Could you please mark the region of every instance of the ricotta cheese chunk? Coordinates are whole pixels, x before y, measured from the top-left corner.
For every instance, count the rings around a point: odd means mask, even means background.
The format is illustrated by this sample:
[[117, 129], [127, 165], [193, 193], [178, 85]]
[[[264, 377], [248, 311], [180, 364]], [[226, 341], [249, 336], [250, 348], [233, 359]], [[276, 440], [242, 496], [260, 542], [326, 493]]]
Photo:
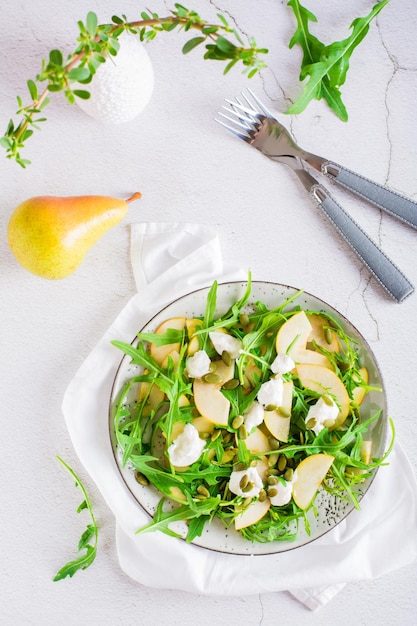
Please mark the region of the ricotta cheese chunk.
[[[234, 471], [231, 474], [229, 482], [229, 490], [236, 495], [244, 497], [257, 497], [263, 486], [261, 478], [255, 467], [248, 467], [247, 469]], [[244, 491], [241, 486], [242, 480], [247, 475], [247, 485], [252, 484], [251, 488]]]
[[314, 420], [314, 424], [311, 428], [316, 435], [325, 427], [325, 422], [327, 422], [331, 425], [336, 419], [339, 413], [339, 409], [334, 401], [327, 395], [324, 400], [322, 396], [309, 410], [306, 419], [306, 424]]
[[168, 454], [171, 464], [177, 467], [185, 467], [192, 464], [199, 459], [205, 446], [204, 440], [200, 439], [197, 429], [190, 423], [185, 425], [183, 432], [171, 443], [168, 449]]
[[273, 487], [277, 492], [277, 494], [273, 496], [269, 496], [272, 506], [283, 506], [289, 503], [292, 497], [292, 481], [285, 481], [285, 485], [280, 481]]
[[209, 336], [217, 353], [221, 356], [224, 351], [227, 351], [232, 359], [235, 359], [239, 356], [242, 345], [240, 340], [226, 333], [215, 331], [209, 333]]
[[263, 422], [264, 418], [264, 409], [262, 405], [258, 402], [254, 401], [244, 415], [244, 423], [248, 434], [250, 434], [252, 430]]
[[262, 384], [258, 392], [257, 397], [258, 402], [265, 407], [269, 405], [278, 407], [282, 405], [283, 393], [283, 382], [282, 378], [278, 377], [279, 378], [272, 378], [266, 382]]
[[209, 357], [205, 350], [199, 350], [192, 356], [187, 359], [187, 371], [189, 376], [193, 378], [200, 378], [210, 372], [210, 366], [211, 362]]
[[277, 355], [271, 365], [271, 369], [273, 373], [281, 375], [289, 372], [295, 367], [295, 363], [292, 358], [285, 354], [277, 354]]

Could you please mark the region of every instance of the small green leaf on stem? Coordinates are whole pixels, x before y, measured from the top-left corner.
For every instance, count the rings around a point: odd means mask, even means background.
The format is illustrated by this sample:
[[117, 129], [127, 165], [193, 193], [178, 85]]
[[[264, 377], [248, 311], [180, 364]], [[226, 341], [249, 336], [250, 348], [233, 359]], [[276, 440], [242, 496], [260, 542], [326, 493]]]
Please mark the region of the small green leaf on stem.
[[80, 488], [83, 494], [84, 498], [77, 510], [77, 514], [84, 510], [88, 510], [91, 520], [82, 534], [78, 546], [78, 552], [85, 550], [85, 553], [64, 565], [55, 576], [53, 580], [56, 581], [61, 580], [67, 576], [71, 577], [79, 570], [83, 570], [90, 566], [95, 559], [97, 551], [98, 535], [98, 527], [94, 515], [90, 499], [82, 482], [72, 468], [61, 458], [57, 457], [61, 464], [65, 467], [75, 480], [75, 484]]

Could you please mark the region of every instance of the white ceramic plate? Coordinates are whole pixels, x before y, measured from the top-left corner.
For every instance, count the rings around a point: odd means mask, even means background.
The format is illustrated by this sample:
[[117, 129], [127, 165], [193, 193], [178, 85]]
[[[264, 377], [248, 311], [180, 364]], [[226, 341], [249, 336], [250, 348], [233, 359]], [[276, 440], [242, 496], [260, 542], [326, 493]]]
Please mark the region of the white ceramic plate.
[[[243, 538], [238, 532], [231, 528], [225, 528], [221, 521], [216, 519], [206, 527], [201, 537], [195, 539], [193, 543], [203, 548], [229, 553], [248, 555], [279, 553], [303, 546], [328, 532], [344, 519], [354, 509], [353, 505], [332, 496], [324, 491], [320, 491], [315, 501], [318, 515], [314, 516], [313, 511], [309, 511], [310, 536], [305, 530], [301, 521], [296, 541], [279, 541], [268, 543], [253, 543]], [[114, 382], [110, 404], [110, 435], [116, 462], [120, 472], [128, 488], [140, 506], [152, 516], [161, 497], [160, 493], [152, 486], [144, 487], [136, 481], [133, 468], [128, 466], [122, 467], [120, 451], [116, 442], [113, 423], [114, 412], [118, 397], [126, 381], [139, 374], [140, 368], [131, 364], [129, 357], [125, 356], [122, 360]], [[347, 334], [358, 341], [358, 350], [362, 363], [368, 368], [370, 384], [383, 388], [382, 378], [374, 356], [368, 344], [355, 327], [345, 318], [327, 303], [304, 291], [289, 308], [296, 306], [316, 311], [327, 312], [337, 319]], [[142, 328], [140, 332], [152, 332], [166, 319], [174, 317], [198, 317], [204, 314], [208, 292], [208, 288], [198, 290], [178, 299], [163, 309]], [[385, 393], [370, 391], [366, 396], [361, 408], [362, 419], [366, 419], [382, 409], [379, 419], [374, 423], [372, 432], [373, 448], [373, 456], [382, 456], [385, 448], [387, 417]], [[248, 307], [260, 299], [268, 308], [275, 308], [298, 290], [291, 287], [268, 282], [255, 281], [253, 285]], [[230, 306], [243, 296], [247, 284], [234, 282], [218, 285], [216, 317], [226, 312]], [[186, 523], [179, 523], [171, 527], [185, 538], [186, 532]], [[137, 398], [138, 388], [133, 385], [126, 403], [133, 402]], [[372, 481], [371, 478], [362, 484], [361, 497], [366, 493]], [[136, 344], [136, 337], [131, 343]]]

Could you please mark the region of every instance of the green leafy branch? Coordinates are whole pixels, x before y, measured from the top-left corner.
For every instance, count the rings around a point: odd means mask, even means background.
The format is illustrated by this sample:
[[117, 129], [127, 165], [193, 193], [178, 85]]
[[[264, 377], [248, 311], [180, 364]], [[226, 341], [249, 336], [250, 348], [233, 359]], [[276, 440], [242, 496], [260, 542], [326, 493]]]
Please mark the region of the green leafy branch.
[[76, 486], [80, 487], [84, 497], [82, 502], [77, 509], [77, 513], [87, 509], [90, 515], [91, 521], [87, 526], [80, 539], [78, 545], [78, 552], [85, 550], [85, 552], [77, 558], [69, 562], [62, 567], [55, 576], [53, 580], [56, 581], [61, 580], [68, 576], [71, 577], [79, 570], [83, 570], [89, 567], [95, 559], [97, 551], [98, 537], [98, 528], [93, 511], [91, 502], [83, 484], [72, 468], [61, 458], [57, 457], [60, 462], [74, 478]]
[[[161, 17], [155, 13], [142, 12], [141, 20], [129, 22], [125, 16], [112, 16], [112, 24], [99, 24], [96, 13], [89, 12], [85, 23], [78, 21], [79, 32], [77, 49], [65, 59], [60, 50], [52, 50], [47, 61], [42, 61], [42, 68], [35, 80], [28, 80], [27, 86], [32, 103], [24, 105], [22, 97], [17, 96], [19, 122], [10, 121], [4, 136], [0, 138], [0, 145], [5, 148], [7, 157], [14, 160], [24, 168], [31, 162], [21, 157], [21, 151], [27, 141], [46, 119], [42, 113], [50, 101], [50, 94], [62, 91], [69, 103], [73, 104], [77, 98], [86, 99], [90, 97], [88, 90], [79, 87], [91, 82], [99, 66], [107, 60], [109, 56], [116, 56], [119, 49], [119, 37], [126, 31], [138, 36], [142, 42], [152, 41], [160, 32], [169, 32], [178, 29], [186, 31], [198, 31], [199, 35], [188, 40], [183, 47], [182, 51], [185, 55], [201, 44], [205, 44], [204, 58], [226, 62], [225, 73], [238, 63], [243, 64], [245, 72], [251, 77], [266, 65], [259, 55], [269, 52], [263, 48], [258, 48], [254, 39], [250, 37], [249, 46], [245, 46], [238, 32], [230, 26], [224, 16], [218, 14], [219, 24], [211, 24], [202, 19], [195, 11], [190, 10], [179, 4], [175, 4], [175, 8], [168, 17]], [[38, 85], [43, 83], [47, 83], [42, 91]], [[235, 42], [230, 41], [230, 37], [234, 38]]]
[[375, 5], [367, 16], [356, 18], [351, 25], [352, 33], [345, 39], [326, 46], [310, 32], [309, 22], [317, 22], [316, 16], [300, 4], [299, 0], [289, 0], [288, 5], [292, 8], [297, 22], [297, 29], [290, 41], [289, 48], [297, 44], [301, 47], [303, 54], [299, 78], [301, 82], [308, 79], [300, 96], [286, 112], [290, 114], [297, 114], [303, 111], [312, 99], [319, 99], [324, 98], [330, 107], [342, 121], [348, 121], [347, 111], [341, 97], [340, 88], [345, 82], [351, 56], [354, 50], [368, 33], [371, 22], [389, 2], [389, 0], [382, 0]]

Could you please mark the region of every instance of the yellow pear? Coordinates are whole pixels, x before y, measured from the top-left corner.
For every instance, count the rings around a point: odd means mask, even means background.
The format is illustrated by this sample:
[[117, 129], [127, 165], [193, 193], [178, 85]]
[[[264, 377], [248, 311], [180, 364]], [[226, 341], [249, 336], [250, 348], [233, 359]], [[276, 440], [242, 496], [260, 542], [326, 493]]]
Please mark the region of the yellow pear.
[[16, 207], [10, 218], [8, 228], [8, 238], [9, 246], [19, 262], [29, 272], [47, 279], [61, 279], [71, 274], [80, 265], [88, 251], [103, 234], [122, 220], [127, 211], [129, 203], [142, 195], [138, 192], [126, 200], [103, 196], [84, 196], [64, 197], [42, 196], [30, 198]]

